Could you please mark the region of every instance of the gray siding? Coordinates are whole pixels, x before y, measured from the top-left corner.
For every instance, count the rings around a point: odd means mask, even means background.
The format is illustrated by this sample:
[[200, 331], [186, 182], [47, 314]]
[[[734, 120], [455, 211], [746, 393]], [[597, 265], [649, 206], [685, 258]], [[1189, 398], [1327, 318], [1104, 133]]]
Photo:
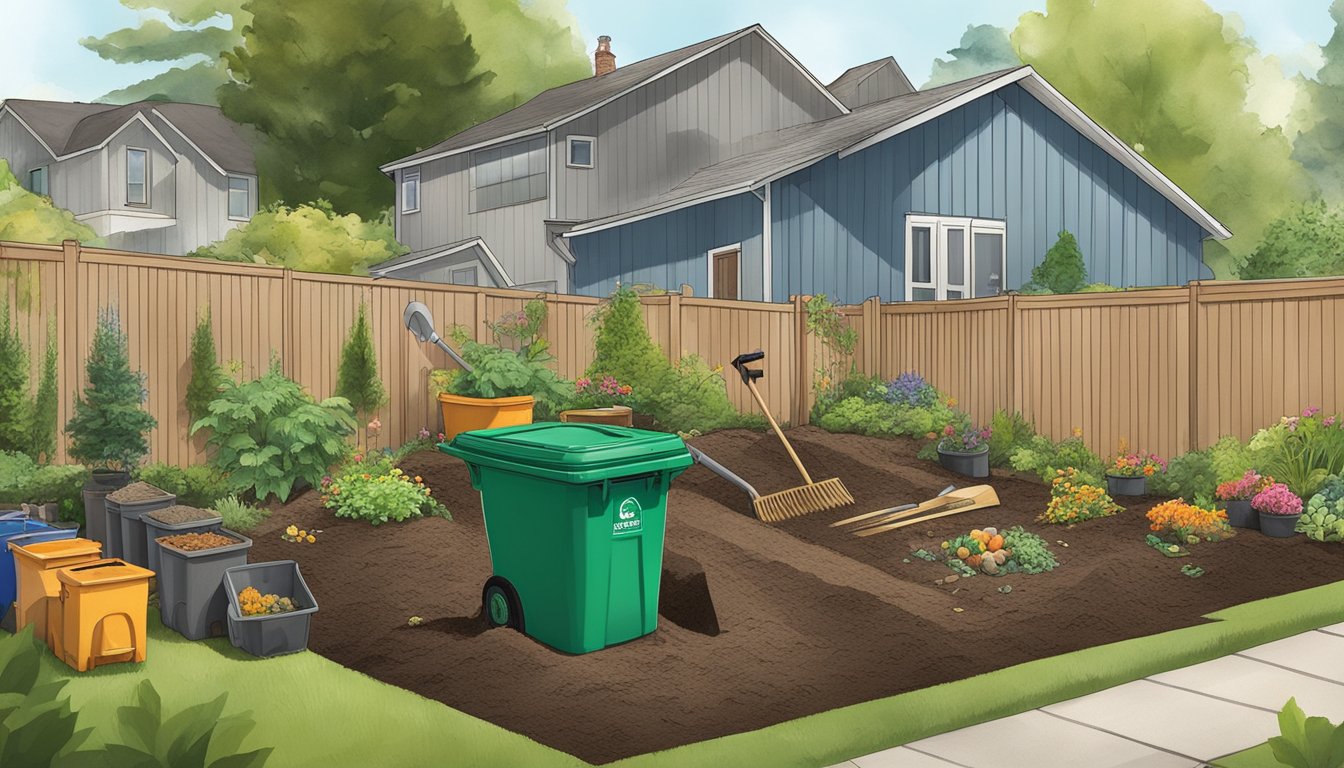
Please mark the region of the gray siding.
[[[176, 216], [176, 194], [174, 169], [177, 162], [176, 155], [147, 128], [139, 122], [130, 125], [113, 137], [106, 147], [109, 209], [118, 210], [127, 208], [172, 216]], [[128, 147], [148, 150], [151, 187], [147, 206], [127, 206], [126, 166]]]
[[1015, 84], [843, 160], [834, 156], [774, 183], [772, 188], [773, 296], [822, 292], [848, 303], [876, 295], [886, 300], [904, 300], [905, 215], [915, 213], [1006, 220], [1006, 287], [1019, 288], [1063, 228], [1076, 235], [1091, 279], [1119, 286], [1178, 284], [1210, 275], [1201, 260], [1203, 229], [1154, 190]]
[[109, 192], [106, 177], [106, 149], [94, 151], [58, 162], [53, 162], [50, 173], [50, 182], [53, 204], [71, 211], [78, 215], [107, 209]]
[[[25, 127], [21, 125], [9, 112], [0, 112], [0, 157], [7, 160], [11, 170], [23, 186], [27, 187], [27, 176], [29, 171], [35, 168], [54, 165], [50, 155]], [[52, 192], [56, 192], [52, 184]], [[50, 172], [48, 176], [50, 182]]]
[[576, 258], [572, 292], [603, 297], [613, 290], [618, 279], [624, 284], [645, 283], [674, 290], [682, 284], [690, 284], [696, 296], [708, 296], [709, 250], [742, 243], [739, 282], [741, 299], [762, 299], [762, 202], [752, 193], [735, 196], [571, 239], [571, 248]]
[[892, 98], [896, 96], [911, 92], [911, 90], [892, 65], [888, 63], [862, 81], [856, 90], [856, 102], [850, 106], [855, 108], [865, 105]]
[[[689, 177], [695, 170], [747, 151], [753, 135], [840, 115], [841, 111], [760, 35], [749, 35], [591, 113], [552, 131], [552, 167], [555, 171], [556, 219], [587, 220], [642, 207]], [[566, 137], [573, 134], [597, 137], [594, 169], [566, 168]]]

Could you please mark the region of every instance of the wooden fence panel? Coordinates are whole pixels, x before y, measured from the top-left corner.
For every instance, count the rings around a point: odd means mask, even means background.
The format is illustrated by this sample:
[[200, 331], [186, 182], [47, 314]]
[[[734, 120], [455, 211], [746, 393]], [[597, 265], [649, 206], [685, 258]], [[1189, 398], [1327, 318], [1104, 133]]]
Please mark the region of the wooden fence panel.
[[710, 367], [722, 366], [729, 399], [743, 412], [760, 413], [752, 397], [731, 366], [731, 362], [737, 355], [759, 349], [765, 352], [765, 359], [761, 366], [766, 372], [757, 385], [764, 400], [779, 421], [795, 421], [795, 397], [806, 397], [806, 392], [799, 392], [796, 382], [800, 362], [794, 333], [795, 319], [792, 305], [682, 297], [680, 338], [683, 351], [701, 356]]

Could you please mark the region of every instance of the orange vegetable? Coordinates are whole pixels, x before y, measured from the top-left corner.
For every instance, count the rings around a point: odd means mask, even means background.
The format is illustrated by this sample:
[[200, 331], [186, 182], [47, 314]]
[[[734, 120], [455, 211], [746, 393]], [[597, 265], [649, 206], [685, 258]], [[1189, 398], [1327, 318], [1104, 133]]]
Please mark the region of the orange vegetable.
[[970, 552], [968, 548], [964, 546], [962, 546], [957, 549], [957, 555], [958, 559], [967, 560], [970, 556]]
[[982, 562], [983, 556], [976, 554], [978, 555], [973, 555], [965, 559], [965, 563], [972, 568], [978, 568]]
[[996, 535], [991, 538], [987, 544], [989, 551], [993, 552], [1001, 550], [1004, 544], [1004, 538], [1000, 535]]

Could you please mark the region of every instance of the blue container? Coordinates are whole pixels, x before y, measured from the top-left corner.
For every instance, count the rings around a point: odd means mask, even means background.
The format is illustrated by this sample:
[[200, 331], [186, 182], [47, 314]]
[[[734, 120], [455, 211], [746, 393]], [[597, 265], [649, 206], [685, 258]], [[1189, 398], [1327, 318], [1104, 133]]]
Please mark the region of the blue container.
[[42, 521], [31, 519], [22, 511], [0, 514], [0, 616], [7, 612], [16, 599], [17, 591], [16, 570], [11, 552], [8, 545], [10, 540], [23, 536], [22, 544], [27, 544], [63, 538], [74, 538], [77, 528], [58, 528]]

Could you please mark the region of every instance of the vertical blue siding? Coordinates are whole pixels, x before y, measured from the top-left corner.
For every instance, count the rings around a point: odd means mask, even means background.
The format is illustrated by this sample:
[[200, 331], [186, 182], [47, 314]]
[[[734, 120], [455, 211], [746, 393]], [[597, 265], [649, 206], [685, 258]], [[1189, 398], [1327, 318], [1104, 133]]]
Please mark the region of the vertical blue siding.
[[1073, 233], [1081, 246], [1091, 280], [1126, 286], [1178, 284], [1209, 274], [1201, 261], [1203, 230], [1164, 197], [1015, 84], [847, 158], [830, 157], [774, 183], [772, 190], [773, 295], [780, 299], [791, 294], [825, 293], [845, 302], [858, 302], [875, 294], [885, 300], [904, 300], [905, 216], [908, 212], [1006, 220], [1007, 287], [1020, 288], [1063, 228]]
[[570, 246], [575, 258], [571, 292], [584, 295], [605, 296], [613, 290], [617, 279], [625, 284], [645, 283], [672, 290], [689, 283], [697, 297], [708, 295], [708, 254], [711, 250], [741, 242], [739, 289], [742, 299], [760, 300], [763, 296], [762, 279], [762, 202], [753, 193], [743, 194], [570, 239]]

